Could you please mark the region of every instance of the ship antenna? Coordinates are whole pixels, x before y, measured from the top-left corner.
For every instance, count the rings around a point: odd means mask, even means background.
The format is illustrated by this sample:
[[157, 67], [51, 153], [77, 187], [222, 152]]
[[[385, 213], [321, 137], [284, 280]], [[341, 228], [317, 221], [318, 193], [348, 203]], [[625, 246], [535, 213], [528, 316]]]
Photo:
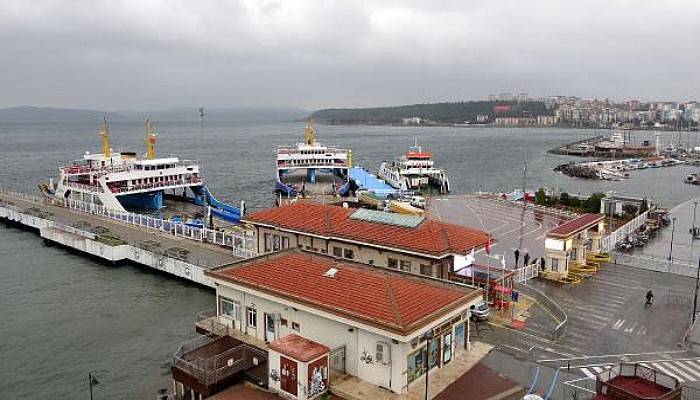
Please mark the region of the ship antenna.
[[156, 142], [157, 133], [154, 132], [149, 118], [148, 117], [145, 121], [146, 138], [147, 152], [147, 159], [155, 159], [156, 157], [155, 147], [154, 146]]
[[206, 115], [203, 105], [201, 105], [199, 109], [200, 124], [201, 123], [203, 123]]
[[315, 131], [312, 117], [309, 117], [307, 121], [306, 134], [306, 144], [309, 145], [314, 145], [315, 141]]
[[106, 114], [103, 118], [103, 120], [100, 131], [100, 134], [102, 138], [103, 152], [105, 158], [111, 158], [110, 139], [110, 132], [109, 125], [106, 119]]

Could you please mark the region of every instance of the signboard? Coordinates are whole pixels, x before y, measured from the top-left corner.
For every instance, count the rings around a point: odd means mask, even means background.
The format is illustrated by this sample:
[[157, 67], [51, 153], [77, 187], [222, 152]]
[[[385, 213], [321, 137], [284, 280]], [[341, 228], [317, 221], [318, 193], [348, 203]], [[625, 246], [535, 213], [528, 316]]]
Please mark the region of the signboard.
[[511, 105], [507, 104], [498, 104], [493, 106], [492, 111], [495, 113], [505, 113], [510, 111], [511, 109]]
[[473, 273], [473, 267], [470, 266], [473, 262], [473, 259], [471, 255], [462, 256], [460, 255], [454, 255], [454, 272], [459, 275], [468, 277], [472, 277]]
[[563, 251], [564, 249], [564, 241], [557, 239], [546, 238], [545, 241], [545, 248], [550, 250]]

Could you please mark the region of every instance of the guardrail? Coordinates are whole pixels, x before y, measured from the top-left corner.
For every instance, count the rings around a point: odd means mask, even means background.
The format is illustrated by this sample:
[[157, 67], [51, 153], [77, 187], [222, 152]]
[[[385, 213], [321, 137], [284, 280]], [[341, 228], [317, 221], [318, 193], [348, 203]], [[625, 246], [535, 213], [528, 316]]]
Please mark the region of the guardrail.
[[646, 255], [635, 255], [614, 253], [613, 262], [616, 264], [629, 266], [637, 268], [667, 273], [695, 278], [699, 267], [693, 263], [676, 259], [669, 260], [664, 257], [657, 257]]
[[254, 235], [252, 231], [230, 232], [225, 232], [204, 228], [188, 226], [182, 222], [135, 213], [114, 211], [92, 203], [87, 203], [67, 198], [64, 205], [68, 208], [104, 217], [113, 220], [125, 223], [144, 227], [187, 239], [214, 244], [231, 248], [235, 256], [245, 258], [255, 257], [258, 253], [254, 250], [255, 240]]
[[523, 294], [533, 298], [544, 308], [551, 313], [558, 322], [552, 331], [552, 340], [555, 341], [559, 339], [565, 332], [568, 321], [568, 316], [561, 306], [553, 300], [540, 291], [530, 286], [527, 286], [520, 283], [515, 283], [514, 286], [517, 287], [518, 291]]

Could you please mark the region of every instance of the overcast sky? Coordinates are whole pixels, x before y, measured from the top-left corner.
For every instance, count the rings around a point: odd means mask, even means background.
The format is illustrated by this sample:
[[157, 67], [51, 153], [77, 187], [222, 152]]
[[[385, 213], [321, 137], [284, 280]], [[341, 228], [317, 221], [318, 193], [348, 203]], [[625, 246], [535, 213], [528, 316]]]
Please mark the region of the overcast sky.
[[567, 94], [590, 97], [674, 99], [700, 99], [700, 0], [615, 1], [611, 0], [495, 0], [421, 1], [189, 0], [79, 1], [1, 0], [0, 11], [0, 106], [35, 105], [105, 109], [148, 109], [187, 106], [291, 106], [309, 109], [333, 107], [385, 105], [482, 98], [492, 93], [523, 92], [539, 95]]

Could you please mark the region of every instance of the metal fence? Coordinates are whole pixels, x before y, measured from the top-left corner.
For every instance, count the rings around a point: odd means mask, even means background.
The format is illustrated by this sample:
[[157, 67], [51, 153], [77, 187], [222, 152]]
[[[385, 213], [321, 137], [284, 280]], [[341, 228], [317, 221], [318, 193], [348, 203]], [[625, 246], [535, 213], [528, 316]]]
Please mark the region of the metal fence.
[[532, 264], [515, 269], [515, 273], [513, 277], [515, 283], [522, 283], [526, 284], [528, 280], [538, 277], [539, 271], [538, 264], [534, 263]]
[[630, 266], [638, 268], [690, 277], [695, 277], [697, 273], [698, 267], [690, 262], [683, 261], [675, 258], [671, 260], [665, 257], [657, 257], [649, 255], [615, 254], [612, 261], [616, 264]]
[[635, 231], [645, 223], [648, 218], [648, 211], [646, 211], [630, 221], [626, 224], [619, 228], [602, 239], [601, 245], [603, 252], [608, 252], [614, 249], [617, 242], [618, 242], [626, 237], [631, 233]]
[[103, 206], [71, 199], [66, 199], [65, 206], [71, 209], [104, 217], [113, 220], [133, 225], [140, 226], [170, 234], [174, 236], [231, 248], [235, 256], [243, 258], [255, 257], [257, 254], [255, 250], [255, 238], [253, 232], [248, 230], [242, 230], [238, 232], [226, 232], [189, 226], [180, 221], [175, 221], [137, 213], [113, 211]]
[[[232, 375], [242, 371], [246, 371], [263, 364], [267, 362], [267, 353], [250, 345], [242, 343], [232, 348], [206, 358], [201, 357], [185, 358], [187, 354], [199, 348], [207, 345], [217, 339], [209, 336], [202, 336], [180, 346], [174, 357], [174, 366], [194, 377], [206, 385], [211, 385], [221, 381]], [[258, 379], [261, 378], [253, 373], [252, 377]]]
[[553, 329], [551, 335], [551, 339], [555, 341], [559, 339], [565, 332], [568, 322], [568, 316], [562, 307], [556, 302], [540, 291], [531, 286], [527, 286], [517, 282], [515, 285], [519, 292], [536, 300], [538, 304], [549, 312], [556, 320], [557, 324]]

